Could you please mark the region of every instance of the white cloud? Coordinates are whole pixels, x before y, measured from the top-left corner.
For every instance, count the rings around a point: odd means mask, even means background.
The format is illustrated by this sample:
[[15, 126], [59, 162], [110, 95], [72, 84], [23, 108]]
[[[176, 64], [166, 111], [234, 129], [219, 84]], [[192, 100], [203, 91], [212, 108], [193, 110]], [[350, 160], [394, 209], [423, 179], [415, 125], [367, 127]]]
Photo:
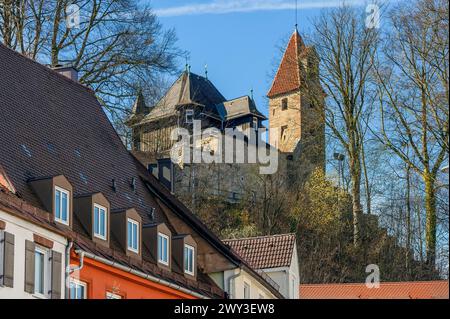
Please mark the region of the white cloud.
[[[189, 15], [210, 14], [223, 14], [237, 12], [269, 11], [278, 10], [291, 10], [295, 9], [295, 0], [213, 0], [209, 3], [193, 3], [180, 6], [155, 9], [155, 13], [159, 16], [164, 17]], [[298, 1], [298, 9], [300, 10], [320, 8], [326, 8], [337, 7], [345, 3], [348, 5], [361, 5], [367, 2], [362, 0], [320, 0], [318, 1], [311, 0], [307, 1]]]

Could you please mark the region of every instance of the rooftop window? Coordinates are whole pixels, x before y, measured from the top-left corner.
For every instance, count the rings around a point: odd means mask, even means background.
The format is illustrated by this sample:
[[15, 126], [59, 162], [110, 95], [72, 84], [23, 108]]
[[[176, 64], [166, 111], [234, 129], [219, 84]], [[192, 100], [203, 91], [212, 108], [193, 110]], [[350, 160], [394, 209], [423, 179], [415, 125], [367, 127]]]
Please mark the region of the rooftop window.
[[194, 264], [195, 248], [189, 245], [185, 245], [184, 248], [184, 269], [185, 273], [190, 275], [194, 276]]
[[138, 244], [139, 238], [139, 222], [136, 221], [132, 219], [128, 219], [127, 222], [127, 246], [128, 250], [133, 251], [131, 252], [139, 253], [139, 242]]
[[97, 204], [94, 204], [94, 236], [101, 239], [105, 240], [107, 239], [106, 235], [107, 223], [107, 209], [104, 207]]
[[55, 221], [67, 225], [69, 225], [69, 215], [70, 195], [69, 191], [59, 187], [55, 187]]
[[166, 235], [161, 233], [158, 233], [158, 262], [159, 262], [165, 265], [169, 265], [169, 236]]

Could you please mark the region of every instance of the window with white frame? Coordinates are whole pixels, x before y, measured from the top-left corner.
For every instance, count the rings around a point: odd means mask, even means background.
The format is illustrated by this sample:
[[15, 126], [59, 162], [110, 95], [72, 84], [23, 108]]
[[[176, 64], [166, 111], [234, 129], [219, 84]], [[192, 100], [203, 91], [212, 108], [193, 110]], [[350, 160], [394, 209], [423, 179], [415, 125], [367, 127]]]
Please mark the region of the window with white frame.
[[72, 279], [70, 280], [69, 291], [69, 295], [70, 299], [87, 299], [87, 284], [78, 280]]
[[195, 248], [189, 245], [185, 245], [184, 248], [184, 269], [185, 273], [186, 273], [193, 276], [194, 274], [194, 264]]
[[136, 253], [139, 253], [139, 222], [136, 221], [131, 219], [128, 219], [127, 224], [127, 244], [128, 250], [132, 251]]
[[107, 227], [107, 210], [105, 207], [95, 204], [94, 205], [94, 236], [101, 239], [105, 240], [107, 239], [106, 235]]
[[187, 109], [185, 115], [186, 113], [186, 118], [185, 120], [187, 124], [192, 124], [193, 122], [194, 114], [194, 110], [190, 109]]
[[119, 295], [111, 292], [107, 292], [106, 295], [106, 299], [118, 299], [116, 300], [122, 299], [122, 296]]
[[34, 295], [45, 298], [48, 297], [49, 284], [48, 283], [49, 274], [48, 273], [49, 269], [48, 260], [48, 251], [45, 249], [40, 247], [36, 247], [35, 250], [34, 286]]
[[69, 218], [70, 192], [66, 190], [59, 187], [55, 187], [55, 221], [62, 223], [66, 225], [69, 225]]
[[159, 262], [165, 265], [169, 265], [169, 236], [166, 235], [161, 233], [158, 233], [158, 262]]
[[250, 299], [251, 293], [251, 289], [249, 284], [245, 282], [244, 283], [244, 299]]

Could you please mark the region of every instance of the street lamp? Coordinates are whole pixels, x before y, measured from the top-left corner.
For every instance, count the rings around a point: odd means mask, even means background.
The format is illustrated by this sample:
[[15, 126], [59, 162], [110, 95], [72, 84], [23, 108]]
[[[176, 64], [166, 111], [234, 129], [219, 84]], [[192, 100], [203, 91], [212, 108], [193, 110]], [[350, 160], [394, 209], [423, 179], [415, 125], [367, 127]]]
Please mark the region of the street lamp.
[[341, 173], [343, 176], [343, 167], [340, 166], [343, 166], [343, 162], [345, 159], [345, 155], [340, 153], [334, 153], [334, 159], [338, 161], [338, 186], [340, 189], [341, 185]]

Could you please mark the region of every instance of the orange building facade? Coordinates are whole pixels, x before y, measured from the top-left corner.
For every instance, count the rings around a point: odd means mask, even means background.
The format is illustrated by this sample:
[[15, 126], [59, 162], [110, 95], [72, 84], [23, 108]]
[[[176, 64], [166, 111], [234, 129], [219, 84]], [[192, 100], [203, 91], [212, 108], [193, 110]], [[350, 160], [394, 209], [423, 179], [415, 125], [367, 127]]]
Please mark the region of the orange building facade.
[[[69, 294], [71, 299], [199, 299], [197, 297], [141, 277], [87, 257], [84, 257], [82, 270], [71, 275], [71, 288]], [[72, 265], [79, 264], [79, 258], [72, 254], [71, 261]], [[84, 287], [82, 294], [79, 288], [75, 293], [74, 282], [77, 287]]]

